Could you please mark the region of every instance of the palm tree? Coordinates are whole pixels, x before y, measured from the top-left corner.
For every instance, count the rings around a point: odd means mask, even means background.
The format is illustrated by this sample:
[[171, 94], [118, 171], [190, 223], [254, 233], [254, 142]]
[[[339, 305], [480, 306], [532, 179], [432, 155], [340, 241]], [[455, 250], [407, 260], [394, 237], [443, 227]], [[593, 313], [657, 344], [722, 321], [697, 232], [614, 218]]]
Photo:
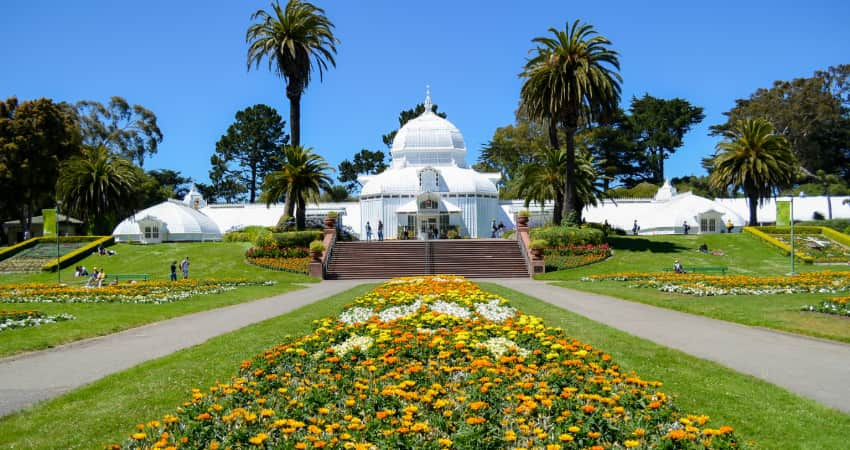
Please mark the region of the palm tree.
[[[560, 216], [565, 186], [564, 179], [566, 160], [566, 148], [555, 149], [546, 147], [535, 152], [533, 161], [523, 167], [517, 188], [517, 194], [525, 199], [526, 207], [533, 199], [542, 205], [546, 200], [554, 199], [554, 216]], [[575, 182], [578, 201], [580, 208], [587, 205], [597, 205], [597, 200], [602, 194], [601, 184], [597, 183], [598, 175], [589, 152], [580, 151], [576, 160]]]
[[788, 142], [783, 136], [775, 134], [773, 125], [764, 118], [749, 118], [738, 121], [732, 129], [724, 133], [726, 139], [717, 145], [717, 152], [713, 159], [713, 170], [710, 175], [710, 184], [714, 189], [736, 191], [742, 188], [749, 201], [749, 225], [757, 224], [757, 203], [770, 198], [776, 188], [789, 185], [793, 182], [797, 163]]
[[286, 95], [290, 102], [291, 145], [300, 146], [300, 99], [309, 84], [313, 65], [317, 68], [321, 79], [329, 64], [335, 67], [336, 44], [340, 41], [334, 37], [332, 30], [335, 26], [324, 16], [324, 10], [310, 3], [297, 0], [290, 0], [283, 10], [278, 2], [271, 4], [272, 15], [263, 10], [258, 10], [251, 16], [251, 20], [260, 20], [248, 28], [245, 41], [249, 43], [247, 58], [248, 69], [259, 66], [264, 57], [268, 59], [269, 69], [274, 71], [286, 81]]
[[130, 161], [120, 156], [113, 154], [104, 146], [84, 148], [81, 156], [72, 157], [60, 166], [60, 175], [57, 182], [58, 196], [68, 208], [69, 212], [80, 216], [88, 225], [90, 232], [102, 233], [112, 231], [107, 229], [109, 219], [114, 219], [118, 214], [132, 210], [135, 194], [140, 183], [139, 172]]
[[[565, 167], [563, 213], [571, 215], [580, 221], [579, 200], [575, 185], [576, 157], [575, 136], [580, 125], [586, 125], [617, 109], [620, 97], [620, 82], [618, 54], [607, 47], [612, 43], [603, 36], [598, 35], [591, 25], [576, 20], [571, 27], [567, 26], [566, 30], [549, 29], [554, 37], [539, 37], [532, 40], [538, 44], [534, 57], [528, 60], [521, 75], [526, 79], [521, 90], [522, 108], [534, 119], [546, 120], [563, 126], [566, 136], [566, 156]], [[557, 133], [550, 128], [550, 144], [556, 148]]]
[[304, 148], [300, 146], [284, 146], [283, 151], [282, 166], [280, 170], [268, 174], [265, 178], [263, 184], [263, 194], [267, 206], [285, 196], [284, 216], [292, 217], [294, 207], [297, 206], [296, 215], [296, 229], [303, 230], [306, 226], [306, 201], [317, 201], [322, 191], [331, 189], [332, 178], [327, 173], [332, 169], [322, 157], [313, 153], [311, 148]]
[[517, 195], [525, 199], [526, 208], [531, 201], [535, 201], [543, 205], [547, 199], [555, 199], [553, 217], [561, 218], [564, 190], [564, 177], [566, 161], [566, 150], [562, 148], [544, 147], [535, 152], [533, 161], [523, 167], [520, 174], [520, 178], [517, 187]]

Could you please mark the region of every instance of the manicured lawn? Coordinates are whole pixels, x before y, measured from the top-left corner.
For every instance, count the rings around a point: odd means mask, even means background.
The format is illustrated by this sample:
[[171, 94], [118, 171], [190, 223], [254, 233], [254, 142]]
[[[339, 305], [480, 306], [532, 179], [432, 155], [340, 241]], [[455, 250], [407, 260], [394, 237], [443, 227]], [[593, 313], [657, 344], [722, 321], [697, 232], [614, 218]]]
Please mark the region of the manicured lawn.
[[[104, 266], [108, 273], [150, 273], [153, 279], [168, 280], [170, 261], [190, 257], [190, 278], [246, 278], [256, 280], [272, 280], [278, 283], [273, 286], [249, 286], [218, 294], [202, 295], [168, 304], [130, 304], [0, 303], [0, 310], [26, 310], [35, 309], [51, 314], [68, 313], [75, 316], [77, 320], [1, 332], [0, 338], [0, 357], [27, 351], [43, 349], [86, 338], [108, 334], [138, 326], [192, 313], [262, 298], [290, 291], [299, 287], [294, 283], [315, 282], [312, 278], [303, 275], [266, 270], [243, 263], [243, 255], [249, 244], [241, 243], [182, 243], [144, 246], [138, 245], [118, 245], [110, 247], [119, 253], [112, 257], [93, 255], [80, 262], [88, 268]], [[2, 284], [55, 281], [56, 274], [35, 274], [3, 275]], [[73, 278], [73, 268], [63, 270], [62, 279], [82, 284], [82, 280]]]
[[[699, 297], [661, 292], [651, 288], [629, 288], [628, 283], [619, 281], [581, 282], [581, 277], [601, 273], [628, 272], [652, 272], [671, 267], [674, 260], [679, 259], [685, 268], [699, 266], [727, 266], [730, 274], [757, 275], [782, 275], [790, 272], [790, 260], [752, 236], [745, 234], [632, 237], [618, 237], [611, 239], [615, 255], [603, 262], [574, 269], [548, 273], [537, 278], [547, 280], [559, 280], [561, 286], [596, 293], [733, 322], [846, 342], [850, 342], [850, 320], [842, 317], [799, 311], [803, 305], [816, 303], [835, 294], [786, 294], [755, 296], [750, 295]], [[822, 270], [849, 270], [847, 265], [825, 266], [796, 264], [795, 270], [799, 272]], [[696, 249], [704, 241], [710, 249], [723, 249], [725, 256], [697, 253]]]
[[[133, 431], [135, 424], [161, 418], [190, 397], [190, 388], [207, 388], [218, 381], [226, 382], [244, 360], [279, 341], [285, 335], [301, 335], [310, 331], [312, 320], [338, 313], [355, 296], [366, 292], [374, 286], [361, 286], [350, 291], [279, 317], [213, 339], [206, 343], [108, 377], [69, 394], [0, 420], [0, 447], [45, 449], [62, 448], [97, 448], [106, 443], [121, 441]], [[643, 379], [658, 379], [666, 382], [662, 390], [676, 396], [675, 401], [685, 411], [708, 414], [715, 424], [731, 424], [739, 435], [756, 443], [757, 448], [844, 448], [844, 434], [850, 427], [850, 416], [824, 407], [769, 384], [702, 360], [641, 340], [539, 301], [493, 285], [484, 285], [485, 289], [509, 298], [515, 306], [528, 313], [543, 317], [549, 325], [562, 327], [577, 338], [610, 353], [626, 370], [635, 370]]]

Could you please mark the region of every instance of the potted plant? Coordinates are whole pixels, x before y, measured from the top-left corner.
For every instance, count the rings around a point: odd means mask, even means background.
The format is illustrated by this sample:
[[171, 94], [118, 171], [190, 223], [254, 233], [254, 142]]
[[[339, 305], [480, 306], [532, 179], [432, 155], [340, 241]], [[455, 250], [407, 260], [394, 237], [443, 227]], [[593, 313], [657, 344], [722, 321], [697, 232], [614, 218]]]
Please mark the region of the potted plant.
[[338, 217], [338, 213], [334, 211], [329, 211], [324, 219], [324, 224], [326, 228], [334, 228]]
[[310, 254], [314, 261], [320, 261], [322, 254], [322, 252], [326, 249], [322, 241], [316, 240], [317, 241], [312, 241], [309, 245]]
[[517, 225], [520, 226], [527, 226], [529, 218], [529, 211], [527, 210], [520, 210], [517, 214]]
[[544, 251], [547, 245], [547, 241], [542, 239], [536, 239], [531, 241], [529, 245], [531, 252], [532, 256], [536, 259], [541, 259]]

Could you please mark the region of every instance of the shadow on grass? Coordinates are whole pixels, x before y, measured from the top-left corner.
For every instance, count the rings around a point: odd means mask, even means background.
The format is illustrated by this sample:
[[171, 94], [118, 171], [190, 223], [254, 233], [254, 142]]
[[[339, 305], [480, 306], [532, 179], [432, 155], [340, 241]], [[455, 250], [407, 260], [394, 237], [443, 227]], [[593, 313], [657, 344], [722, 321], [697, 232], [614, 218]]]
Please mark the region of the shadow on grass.
[[671, 242], [659, 241], [653, 241], [645, 238], [635, 237], [609, 236], [609, 243], [613, 249], [627, 250], [632, 251], [649, 251], [653, 253], [674, 253], [689, 250], [689, 248]]

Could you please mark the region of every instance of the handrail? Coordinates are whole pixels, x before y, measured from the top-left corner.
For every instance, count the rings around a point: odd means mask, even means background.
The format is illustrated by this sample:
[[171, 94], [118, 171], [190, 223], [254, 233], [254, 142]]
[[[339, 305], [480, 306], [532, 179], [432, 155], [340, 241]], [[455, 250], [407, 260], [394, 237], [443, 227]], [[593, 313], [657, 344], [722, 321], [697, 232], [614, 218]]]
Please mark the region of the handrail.
[[425, 262], [425, 274], [429, 275], [433, 274], [433, 268], [431, 258], [431, 246], [430, 240], [426, 239], [424, 242], [425, 246], [424, 250]]
[[533, 268], [528, 250], [524, 244], [524, 241], [519, 237], [520, 233], [516, 233], [517, 238], [516, 241], [522, 255], [525, 261], [525, 263], [529, 276], [533, 276]]
[[333, 256], [333, 252], [336, 243], [337, 233], [332, 233], [331, 241], [326, 250], [324, 259], [322, 263], [323, 279], [327, 275], [329, 266], [330, 266]]

